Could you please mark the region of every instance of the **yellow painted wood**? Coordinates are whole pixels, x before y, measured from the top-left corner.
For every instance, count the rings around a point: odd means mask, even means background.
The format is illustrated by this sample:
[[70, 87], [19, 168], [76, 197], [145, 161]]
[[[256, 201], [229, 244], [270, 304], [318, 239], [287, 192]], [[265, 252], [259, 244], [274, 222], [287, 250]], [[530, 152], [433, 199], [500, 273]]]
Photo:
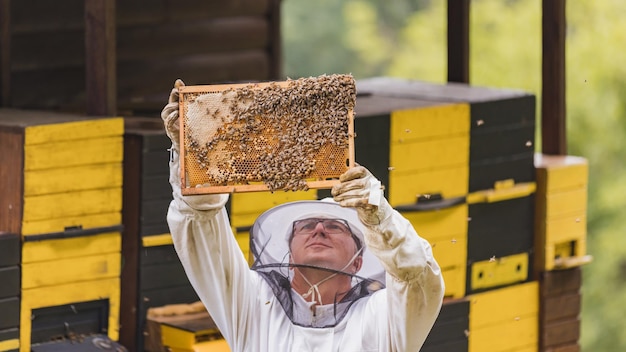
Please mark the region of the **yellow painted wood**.
[[587, 250], [586, 239], [579, 239], [574, 240], [547, 244], [549, 245], [545, 246], [545, 261], [541, 267], [545, 267], [545, 270], [551, 270], [562, 269], [587, 264], [591, 261], [591, 257], [587, 255]]
[[588, 263], [592, 258], [586, 254], [586, 229], [588, 167], [588, 162], [585, 158], [570, 156], [551, 156], [536, 154], [535, 159], [537, 182], [535, 225], [536, 236], [535, 247], [535, 265], [538, 269], [551, 270], [582, 265]]
[[68, 217], [106, 213], [116, 212], [121, 211], [122, 205], [122, 187], [92, 190], [24, 197], [23, 222]]
[[453, 267], [462, 267], [465, 271], [466, 267], [467, 253], [467, 235], [460, 234], [457, 236], [445, 237], [441, 237], [433, 239], [427, 239], [431, 245], [434, 256], [440, 267], [444, 268]]
[[121, 253], [117, 252], [90, 256], [85, 256], [66, 259], [60, 259], [49, 261], [22, 264], [22, 288], [26, 289], [64, 284], [77, 282], [119, 277], [121, 269]]
[[545, 192], [550, 193], [563, 190], [583, 188], [587, 188], [588, 180], [588, 162], [585, 158], [574, 156], [554, 156], [535, 154], [535, 164], [537, 175], [537, 183], [544, 185], [541, 187]]
[[444, 281], [445, 285], [445, 289], [444, 296], [447, 297], [457, 298], [461, 298], [465, 296], [466, 278], [466, 267], [464, 266], [461, 267], [458, 266], [454, 267], [450, 267], [442, 269], [442, 274]]
[[509, 351], [507, 349], [507, 352], [539, 352], [539, 347], [538, 343], [532, 343], [531, 345], [519, 347]]
[[222, 339], [218, 339], [216, 340], [208, 341], [195, 344], [191, 347], [193, 352], [231, 352], [230, 348], [226, 340]]
[[8, 340], [0, 341], [0, 351], [9, 351], [14, 350], [19, 348], [19, 339], [12, 339]]
[[45, 262], [69, 258], [73, 258], [102, 255], [108, 253], [119, 253], [121, 250], [121, 234], [118, 232], [112, 232], [95, 235], [76, 237], [71, 238], [24, 242], [22, 248], [22, 264], [41, 262]]
[[522, 253], [509, 256], [494, 258], [484, 261], [472, 263], [472, 274], [470, 286], [473, 290], [488, 288], [524, 281], [528, 278], [528, 264], [529, 259], [527, 253]]
[[468, 345], [468, 352], [502, 352], [525, 351], [532, 346], [538, 346], [539, 332], [539, 324], [537, 315], [533, 315], [511, 320], [503, 321], [498, 324], [473, 330], [470, 329]]
[[121, 187], [123, 175], [122, 163], [117, 162], [116, 163], [85, 165], [87, 166], [66, 167], [62, 164], [58, 168], [28, 171], [24, 173], [24, 197], [38, 195], [49, 194], [96, 189]]
[[410, 221], [420, 236], [429, 239], [452, 235], [467, 234], [468, 208], [467, 204], [461, 204], [448, 208], [430, 211], [410, 211], [402, 212], [402, 215]]
[[[261, 213], [236, 214], [231, 214], [230, 219], [232, 230], [233, 228], [233, 233], [237, 232], [237, 227], [246, 228], [251, 227], [255, 221]], [[242, 192], [237, 194], [243, 194]]]
[[564, 217], [549, 219], [543, 223], [545, 224], [545, 234], [548, 242], [559, 242], [579, 238], [585, 238], [587, 231], [587, 217], [582, 211], [577, 214], [575, 213]]
[[389, 182], [390, 190], [388, 194], [389, 203], [393, 206], [411, 204], [415, 203], [419, 195], [428, 194], [440, 194], [445, 198], [450, 198], [462, 196], [466, 196], [468, 192], [469, 168], [467, 164], [463, 166], [448, 168], [440, 168], [434, 170], [404, 173], [392, 169], [389, 174]]
[[251, 227], [257, 218], [265, 211], [270, 209], [275, 206], [293, 201], [308, 200], [313, 200], [317, 199], [317, 190], [310, 190], [303, 192], [286, 192], [280, 191], [272, 193], [268, 192], [235, 193], [231, 194], [231, 203], [230, 220], [234, 233], [237, 227]]
[[167, 348], [179, 348], [183, 350], [191, 350], [191, 346], [195, 343], [195, 335], [193, 332], [185, 330], [164, 324], [161, 324], [161, 338], [163, 346]]
[[[468, 204], [497, 202], [525, 197], [536, 192], [536, 183], [532, 182], [526, 183], [520, 183], [512, 185], [508, 182], [497, 183], [493, 189], [483, 190], [471, 193], [467, 197], [467, 202]], [[503, 185], [510, 185], [504, 188]]]
[[392, 143], [403, 142], [432, 138], [439, 138], [459, 134], [469, 134], [470, 128], [470, 111], [469, 104], [453, 104], [394, 111], [391, 115], [390, 137]]
[[420, 236], [427, 240], [431, 245], [434, 257], [440, 266], [445, 283], [445, 296], [457, 298], [463, 297], [465, 293], [465, 288], [467, 248], [467, 216], [468, 208], [467, 204], [463, 204], [444, 209], [431, 211], [415, 211], [402, 213], [412, 224]]
[[525, 283], [519, 284], [475, 294], [469, 295], [470, 307], [470, 321], [469, 325], [470, 331], [474, 331], [480, 328], [497, 325], [503, 322], [512, 321], [526, 317], [533, 317], [537, 315], [539, 310], [539, 286], [537, 280]]
[[72, 228], [80, 227], [84, 229], [89, 229], [112, 226], [116, 226], [122, 223], [122, 219], [121, 212], [117, 211], [116, 212], [102, 213], [98, 214], [80, 215], [60, 218], [31, 221], [23, 221], [22, 226], [22, 233], [24, 236], [49, 233], [63, 232], [67, 227]]
[[62, 141], [85, 139], [91, 139], [106, 136], [121, 136], [124, 132], [124, 119], [120, 117], [112, 117], [110, 118], [96, 118], [62, 123], [31, 126], [26, 128], [25, 137], [25, 144], [28, 145], [51, 143]]
[[196, 343], [199, 336], [214, 334], [219, 334], [219, 330], [215, 329], [210, 329], [195, 331], [190, 331], [166, 324], [161, 324], [162, 345], [166, 347], [175, 348], [185, 350], [193, 351], [193, 347]]
[[586, 212], [587, 206], [587, 189], [574, 189], [567, 191], [548, 194], [546, 200], [546, 218], [558, 217], [566, 214], [583, 211]]
[[235, 193], [231, 195], [231, 214], [235, 215], [250, 214], [250, 213], [258, 215], [267, 210], [277, 205], [293, 201], [306, 200], [313, 200], [317, 199], [317, 190], [307, 190], [309, 191], [287, 192], [283, 191], [269, 192]]
[[173, 243], [172, 237], [170, 233], [169, 233], [164, 234], [147, 236], [142, 237], [142, 246], [145, 247], [150, 247], [168, 245], [174, 244]]
[[445, 167], [464, 166], [469, 164], [469, 136], [466, 134], [453, 136], [443, 139], [433, 139], [411, 142], [404, 142], [392, 143], [390, 146], [390, 164], [397, 172], [418, 172], [421, 170], [430, 170]]
[[123, 158], [123, 137], [106, 137], [104, 138], [99, 138], [42, 144], [30, 145], [25, 147], [24, 152], [24, 170], [26, 171], [55, 168], [62, 166], [69, 167], [83, 165], [88, 165], [121, 162]]
[[[564, 260], [574, 260], [578, 261], [586, 256], [586, 217], [583, 211], [562, 217], [549, 219], [545, 220], [545, 214], [537, 214], [535, 224], [535, 264], [536, 268], [546, 270], [551, 270], [555, 269], [557, 259]], [[580, 262], [581, 266], [585, 262]]]
[[31, 322], [32, 310], [40, 308], [57, 306], [75, 303], [106, 299], [109, 299], [109, 311], [107, 335], [113, 340], [117, 341], [119, 337], [120, 282], [119, 278], [110, 278], [107, 279], [79, 282], [54, 286], [22, 290], [21, 308], [20, 315], [20, 352], [29, 352], [31, 347], [30, 342], [32, 327]]

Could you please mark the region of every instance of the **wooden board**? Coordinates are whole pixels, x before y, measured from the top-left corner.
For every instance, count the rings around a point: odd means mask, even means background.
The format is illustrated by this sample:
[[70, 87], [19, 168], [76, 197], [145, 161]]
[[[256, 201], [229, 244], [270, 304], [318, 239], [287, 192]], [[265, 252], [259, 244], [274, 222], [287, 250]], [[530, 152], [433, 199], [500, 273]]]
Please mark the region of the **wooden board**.
[[338, 177], [354, 164], [354, 137], [353, 114], [356, 96], [355, 80], [349, 75], [325, 75], [294, 80], [248, 84], [192, 86], [180, 87], [180, 161], [182, 193], [187, 195], [194, 194], [225, 193], [285, 190], [306, 190], [310, 188], [328, 188], [337, 183]]
[[114, 340], [118, 339], [119, 334], [120, 282], [119, 278], [112, 278], [110, 279], [94, 280], [54, 286], [23, 290], [22, 295], [22, 301], [20, 315], [20, 342], [21, 348], [25, 351], [30, 351], [31, 343], [31, 322], [32, 310], [40, 308], [64, 305], [74, 303], [104, 299], [108, 299], [107, 335]]
[[582, 299], [580, 289], [582, 282], [582, 271], [580, 267], [575, 267], [570, 269], [540, 272], [540, 279], [540, 352], [552, 351], [567, 352], [579, 350], [578, 342], [580, 338], [580, 316]]
[[72, 336], [76, 337], [105, 332], [108, 326], [108, 303], [106, 299], [83, 302], [75, 302], [70, 304], [34, 309], [31, 330], [31, 341], [33, 344], [46, 342], [57, 339], [63, 335], [70, 340]]
[[107, 346], [107, 351], [125, 352], [127, 349], [117, 342], [105, 335], [97, 334], [93, 335], [85, 336], [79, 339], [70, 339], [37, 344], [31, 346], [31, 352], [99, 352], [104, 351], [101, 346]]
[[0, 350], [8, 352], [17, 352], [19, 347], [19, 329], [16, 327], [12, 328], [6, 329], [0, 329]]
[[51, 261], [88, 256], [92, 256], [96, 257], [108, 253], [120, 253], [121, 249], [121, 235], [118, 231], [87, 236], [82, 236], [70, 238], [54, 239], [39, 241], [26, 241], [23, 246], [22, 258], [23, 264], [39, 262]]
[[[469, 301], [465, 300], [447, 300], [443, 303], [441, 311], [422, 347], [421, 351], [452, 351], [456, 352], [467, 351], [467, 342], [468, 344], [467, 334], [469, 327]], [[461, 346], [465, 346], [465, 349], [457, 349]]]
[[17, 265], [20, 264], [21, 250], [20, 236], [16, 234], [6, 233], [0, 233], [0, 267]]
[[12, 297], [10, 298], [0, 299], [0, 312], [3, 312], [0, 315], [0, 329], [14, 328], [19, 326], [20, 318], [20, 301], [19, 297]]
[[20, 266], [12, 266], [10, 267], [0, 267], [0, 299], [15, 296], [19, 296], [20, 290]]
[[120, 276], [121, 264], [121, 255], [118, 251], [117, 253], [111, 253], [65, 259], [59, 259], [50, 261], [30, 263], [22, 265], [22, 288], [27, 289], [39, 287], [44, 287], [62, 284], [92, 280], [97, 280], [109, 278], [117, 278]]
[[[167, 99], [168, 87], [180, 76], [188, 83], [201, 82], [234, 82], [275, 79], [280, 78], [280, 8], [275, 0], [248, 0], [219, 2], [194, 0], [186, 2], [184, 6], [173, 6], [167, 0], [154, 0], [148, 6], [142, 1], [117, 2], [113, 18], [106, 22], [114, 26], [117, 46], [105, 48], [105, 53], [95, 57], [112, 56], [117, 69], [117, 101], [121, 108], [147, 111], [158, 113]], [[11, 51], [6, 50], [3, 80], [11, 83], [8, 91], [3, 91], [3, 99], [7, 105], [23, 108], [54, 109], [63, 108], [75, 110], [85, 108], [85, 73], [93, 71], [85, 57], [85, 32], [86, 22], [84, 1], [68, 0], [54, 6], [37, 2], [11, 2], [11, 11], [7, 11], [11, 22], [11, 31], [6, 36], [11, 38]]]
[[534, 204], [534, 198], [532, 195], [495, 202], [475, 203], [469, 205], [468, 240], [468, 259], [470, 263], [487, 260], [493, 257], [497, 258], [518, 253], [529, 252], [533, 248]]

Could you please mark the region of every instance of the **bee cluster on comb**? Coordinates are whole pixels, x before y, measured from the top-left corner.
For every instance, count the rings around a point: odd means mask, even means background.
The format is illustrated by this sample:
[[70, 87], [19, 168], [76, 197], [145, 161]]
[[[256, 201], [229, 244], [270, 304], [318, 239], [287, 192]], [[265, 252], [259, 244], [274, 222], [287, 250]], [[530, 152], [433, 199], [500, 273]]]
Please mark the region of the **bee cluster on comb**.
[[330, 187], [332, 181], [354, 164], [353, 139], [353, 114], [356, 98], [356, 86], [352, 76], [335, 74], [276, 82], [212, 86], [189, 86], [180, 88], [181, 128], [184, 138], [180, 141], [184, 156], [183, 179], [183, 190], [187, 189], [186, 194], [236, 192], [268, 190], [301, 190]]

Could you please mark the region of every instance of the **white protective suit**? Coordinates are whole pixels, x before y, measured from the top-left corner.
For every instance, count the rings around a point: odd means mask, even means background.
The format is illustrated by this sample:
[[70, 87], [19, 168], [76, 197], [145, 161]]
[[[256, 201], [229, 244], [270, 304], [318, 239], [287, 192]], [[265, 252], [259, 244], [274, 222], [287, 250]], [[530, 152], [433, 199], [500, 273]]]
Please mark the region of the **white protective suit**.
[[[386, 271], [386, 287], [354, 303], [344, 318], [334, 327], [320, 328], [304, 327], [293, 324], [268, 284], [258, 273], [250, 269], [233, 235], [225, 208], [228, 195], [182, 196], [179, 183], [178, 158], [174, 150], [170, 178], [174, 196], [168, 211], [168, 220], [175, 247], [191, 283], [233, 351], [265, 351], [270, 352], [293, 351], [340, 351], [345, 352], [368, 351], [419, 351], [440, 311], [444, 289], [441, 273], [428, 242], [418, 236], [411, 224], [383, 200], [386, 215], [379, 224], [366, 226], [364, 237], [366, 246], [380, 260]], [[318, 316], [323, 316], [324, 306], [317, 306]], [[307, 307], [307, 303], [303, 300], [294, 304]]]

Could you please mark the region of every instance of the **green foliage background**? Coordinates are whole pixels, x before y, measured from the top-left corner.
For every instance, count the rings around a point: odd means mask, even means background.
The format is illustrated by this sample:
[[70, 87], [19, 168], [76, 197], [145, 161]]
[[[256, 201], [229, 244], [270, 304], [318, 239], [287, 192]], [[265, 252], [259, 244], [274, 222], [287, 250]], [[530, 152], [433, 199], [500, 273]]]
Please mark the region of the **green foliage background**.
[[[626, 5], [623, 0], [576, 0], [567, 2], [567, 122], [568, 154], [587, 157], [590, 164], [588, 226], [588, 251], [595, 259], [584, 268], [581, 344], [585, 352], [608, 351], [626, 351], [626, 222], [622, 220], [626, 213], [626, 44]], [[440, 0], [283, 0], [282, 26], [284, 45], [285, 75], [292, 78], [334, 73], [352, 73], [357, 79], [375, 76], [392, 76], [444, 83], [446, 75], [446, 1]], [[476, 85], [526, 89], [541, 98], [541, 0], [472, 0], [471, 8], [471, 83]]]

